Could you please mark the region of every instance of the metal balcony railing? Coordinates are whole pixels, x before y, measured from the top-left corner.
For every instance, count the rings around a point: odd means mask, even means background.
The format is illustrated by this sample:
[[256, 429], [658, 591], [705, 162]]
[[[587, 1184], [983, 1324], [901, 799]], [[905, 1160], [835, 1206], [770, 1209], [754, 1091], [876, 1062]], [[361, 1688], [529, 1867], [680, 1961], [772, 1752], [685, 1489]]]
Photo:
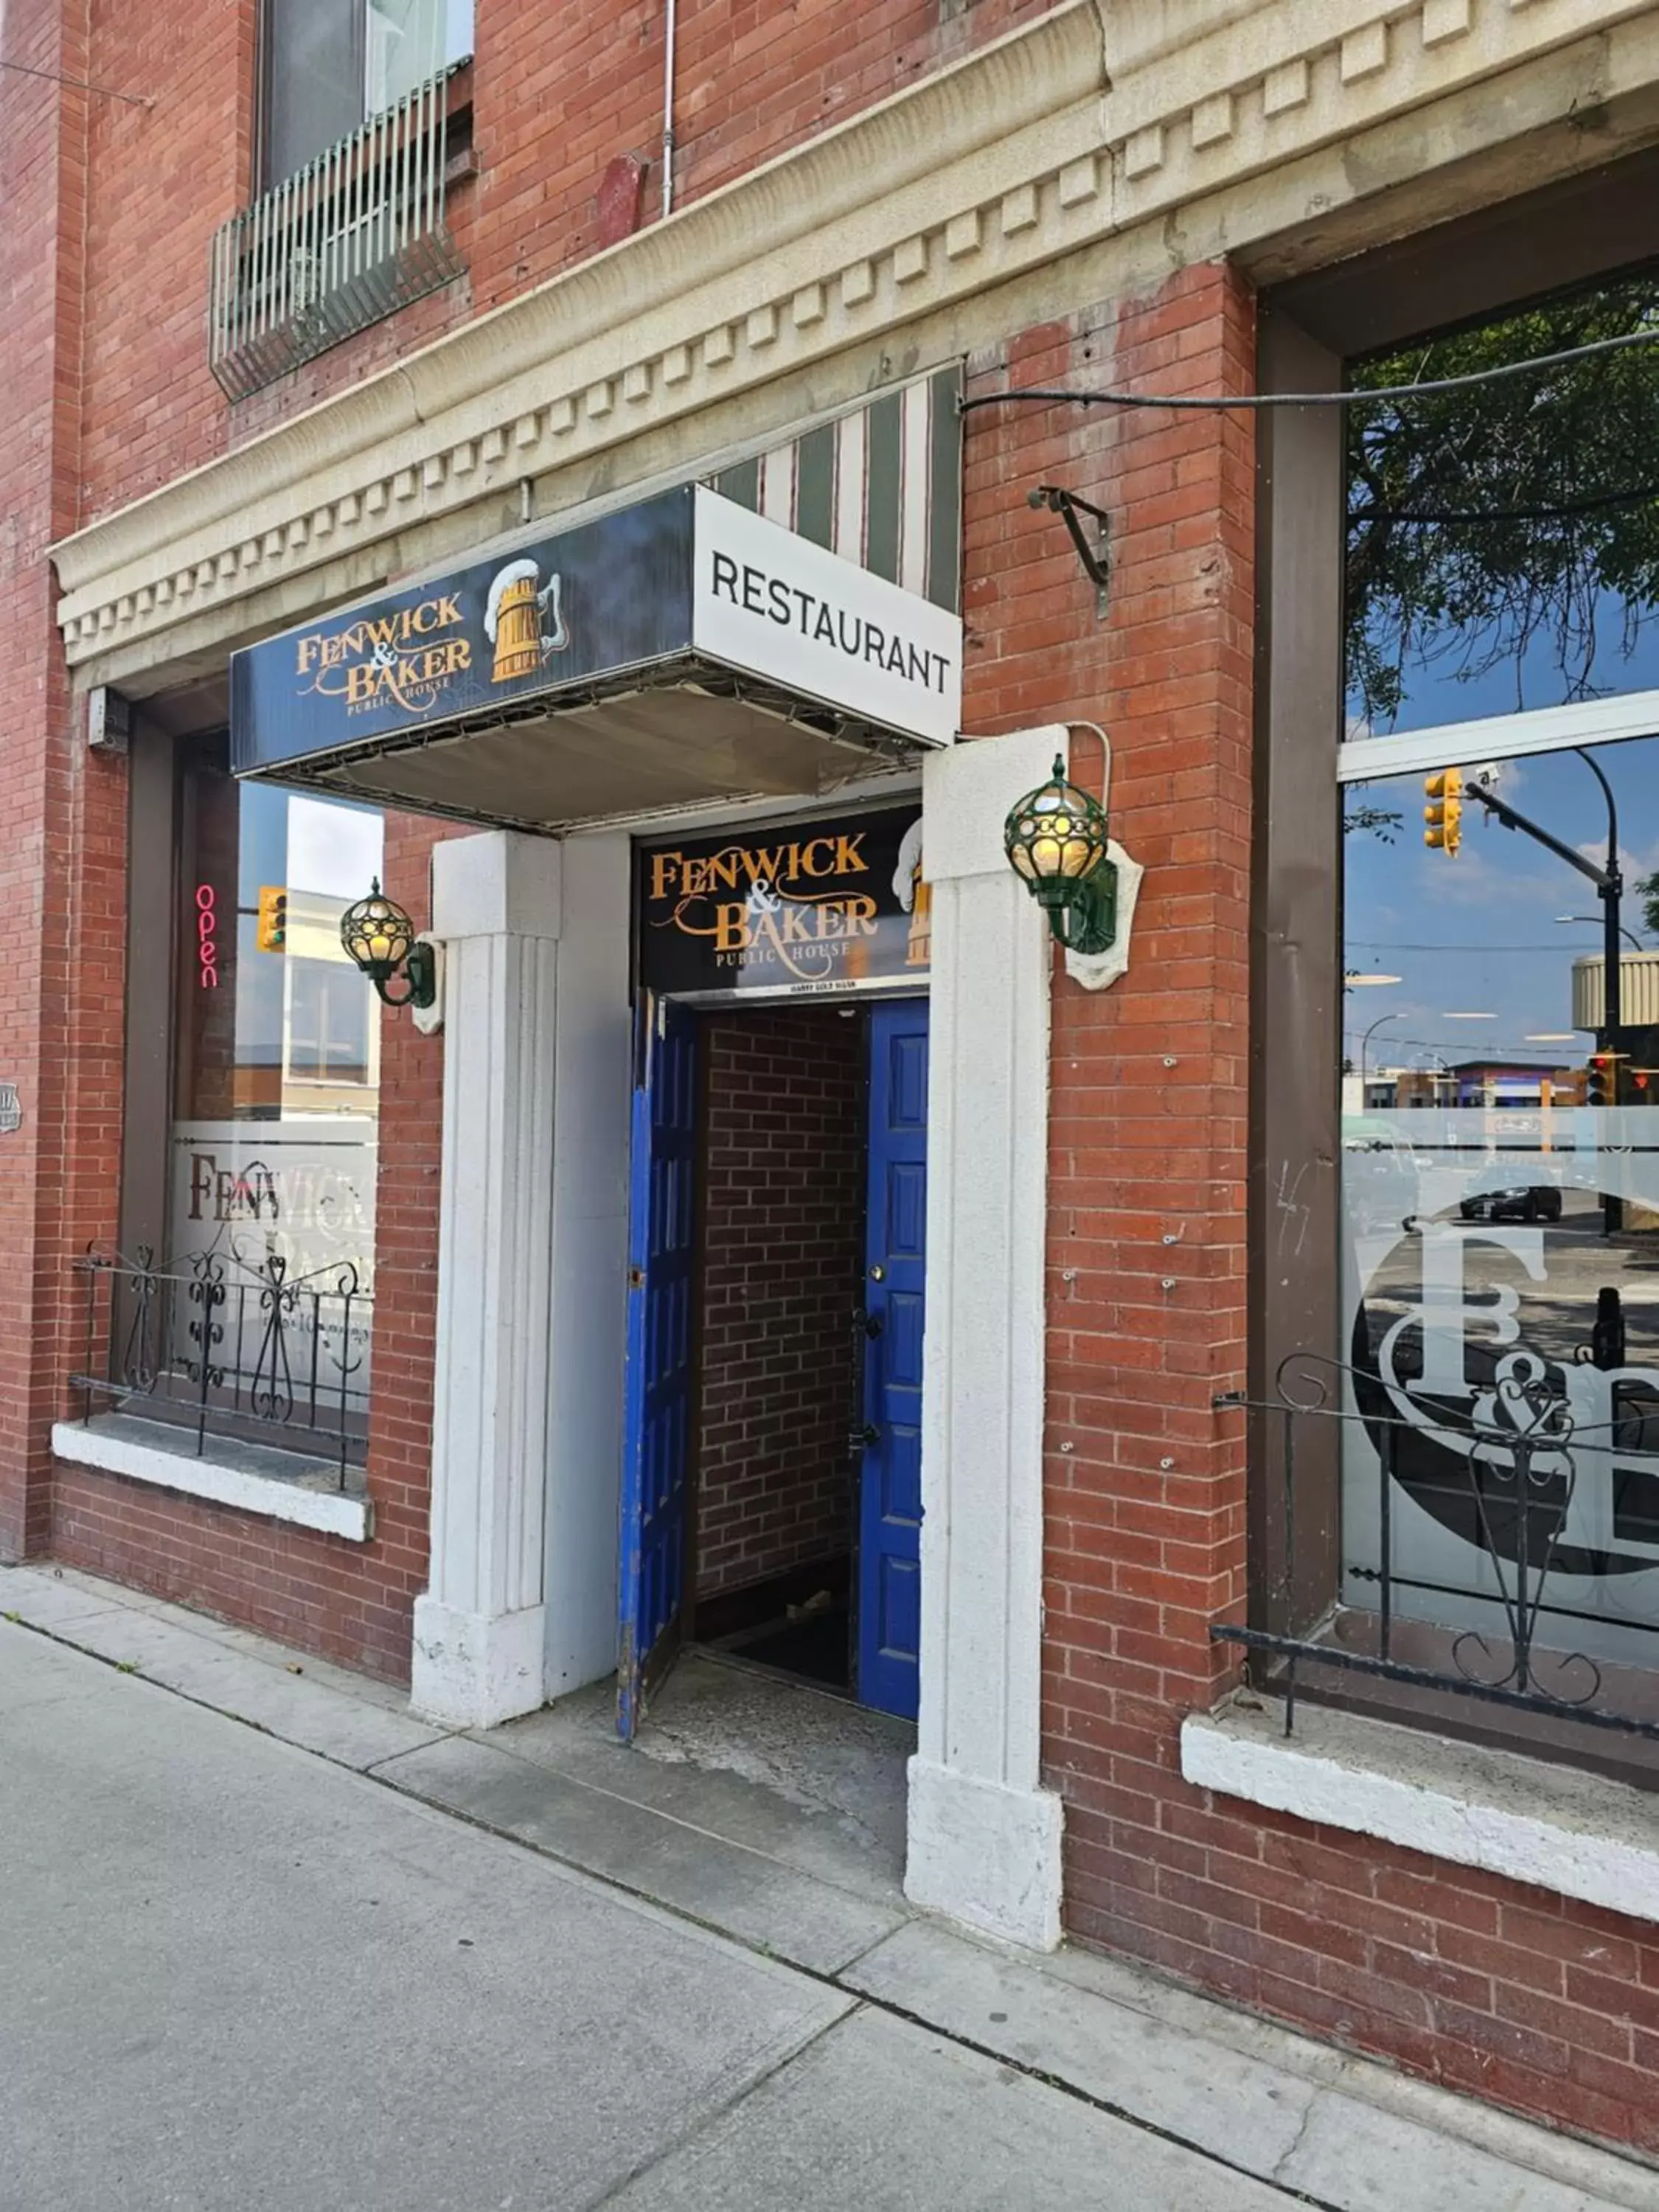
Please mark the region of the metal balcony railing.
[[210, 1434], [331, 1462], [337, 1488], [346, 1488], [348, 1468], [362, 1465], [366, 1451], [374, 1300], [352, 1263], [336, 1263], [304, 1276], [291, 1275], [282, 1255], [209, 1249], [163, 1262], [143, 1247], [132, 1259], [90, 1253], [75, 1264], [85, 1284], [84, 1365], [69, 1381], [82, 1395], [83, 1419], [111, 1411], [167, 1424], [202, 1456]]
[[446, 179], [449, 152], [449, 73], [430, 80], [317, 157], [222, 227], [214, 240], [210, 273], [210, 365], [231, 399], [240, 399], [461, 273], [462, 264], [445, 223]]

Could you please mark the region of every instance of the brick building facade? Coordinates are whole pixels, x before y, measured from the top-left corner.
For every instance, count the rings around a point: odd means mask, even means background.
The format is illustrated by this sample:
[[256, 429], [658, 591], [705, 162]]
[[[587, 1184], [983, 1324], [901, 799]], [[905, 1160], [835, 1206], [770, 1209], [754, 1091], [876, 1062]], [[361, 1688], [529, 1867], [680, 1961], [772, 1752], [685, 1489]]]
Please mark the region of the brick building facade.
[[[117, 1282], [76, 1262], [173, 1244], [168, 1157], [225, 1117], [184, 1063], [205, 778], [224, 778], [232, 653], [697, 482], [805, 536], [812, 469], [826, 466], [824, 543], [963, 620], [960, 741], [847, 769], [854, 796], [920, 798], [934, 927], [920, 1722], [908, 1877], [919, 1901], [1016, 1941], [1093, 1942], [1456, 2087], [1650, 2154], [1659, 2154], [1659, 1867], [1648, 1732], [1460, 1699], [1430, 1608], [1410, 1655], [1436, 1686], [1303, 1666], [1296, 1735], [1284, 1735], [1285, 1661], [1212, 1632], [1310, 1641], [1356, 1599], [1316, 1443], [1296, 1530], [1286, 1533], [1276, 1376], [1286, 1354], [1340, 1355], [1340, 1071], [1353, 961], [1340, 951], [1342, 453], [1334, 410], [1135, 411], [995, 399], [1060, 386], [1204, 398], [1335, 390], [1371, 356], [1658, 259], [1659, 29], [1623, 0], [1347, 0], [1328, 16], [1219, 0], [1180, 32], [1152, 1], [921, 0], [818, 10], [682, 0], [674, 57], [655, 7], [538, 17], [477, 0], [468, 53], [443, 56], [449, 155], [441, 221], [462, 272], [234, 401], [214, 379], [205, 331], [215, 236], [264, 194], [270, 46], [253, 0], [182, 29], [167, 7], [108, 22], [48, 0], [12, 0], [0, 53], [14, 436], [4, 459], [0, 591], [15, 676], [1, 750], [0, 1070], [21, 1111], [0, 1143], [0, 1558], [51, 1557], [127, 1580], [399, 1682], [434, 1711], [488, 1723], [614, 1666], [630, 1063], [629, 833], [813, 817], [838, 791], [690, 734], [698, 777], [651, 804], [517, 805], [471, 725], [478, 793], [439, 820], [389, 752], [381, 784], [312, 782], [291, 805], [380, 798], [385, 889], [446, 946], [442, 1030], [378, 1016], [372, 1376], [340, 1418], [355, 1470], [336, 1501], [238, 1461], [220, 1483], [114, 1429], [134, 1400], [86, 1383], [118, 1363]], [[1000, 854], [1002, 815], [1060, 750], [1144, 874], [1121, 976], [1054, 954]], [[271, 1066], [296, 1115], [350, 1042], [319, 954], [313, 1015], [291, 967]], [[744, 1139], [730, 1054], [761, 1053], [761, 1016], [707, 1015], [726, 1098], [709, 1144]], [[1037, 488], [1054, 484], [1109, 519], [1104, 595]], [[844, 1339], [802, 1420], [839, 1423]], [[741, 1429], [732, 1381], [704, 1369], [704, 1420]], [[1613, 715], [1515, 749], [1629, 735]], [[712, 1426], [703, 1537], [720, 1541]], [[890, 496], [893, 557], [884, 574], [872, 516]], [[89, 744], [91, 702], [131, 735]], [[228, 1202], [259, 1217], [249, 1164]], [[825, 1061], [817, 1099], [854, 1086]]]

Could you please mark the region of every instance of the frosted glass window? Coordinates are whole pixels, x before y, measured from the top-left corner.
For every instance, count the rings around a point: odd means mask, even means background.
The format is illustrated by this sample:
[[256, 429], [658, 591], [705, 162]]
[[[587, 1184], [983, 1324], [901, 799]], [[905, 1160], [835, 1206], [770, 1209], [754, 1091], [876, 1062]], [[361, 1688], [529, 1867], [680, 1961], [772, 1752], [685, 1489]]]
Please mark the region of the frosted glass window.
[[[1444, 1634], [1407, 1655], [1501, 1684], [1519, 1617], [1536, 1637], [1537, 1680], [1545, 1692], [1571, 1702], [1601, 1693], [1601, 1675], [1659, 1661], [1659, 738], [1591, 749], [1617, 799], [1620, 830], [1619, 1026], [1608, 1029], [1602, 911], [1595, 885], [1522, 831], [1501, 826], [1466, 794], [1459, 853], [1425, 848], [1421, 775], [1374, 781], [1346, 791], [1342, 1146], [1344, 1357], [1349, 1366], [1344, 1441], [1343, 1598], [1354, 1609], [1376, 1608], [1385, 1568], [1395, 1617]], [[1602, 791], [1585, 757], [1564, 750], [1496, 763], [1499, 795], [1592, 863], [1606, 862], [1609, 823]]]

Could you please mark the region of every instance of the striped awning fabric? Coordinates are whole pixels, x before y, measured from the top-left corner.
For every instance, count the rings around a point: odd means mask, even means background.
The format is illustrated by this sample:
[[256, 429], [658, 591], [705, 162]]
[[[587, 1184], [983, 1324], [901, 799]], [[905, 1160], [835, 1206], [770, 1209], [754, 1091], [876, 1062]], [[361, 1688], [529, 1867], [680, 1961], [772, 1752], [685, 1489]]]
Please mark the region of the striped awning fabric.
[[951, 611], [959, 611], [961, 501], [960, 368], [953, 365], [804, 432], [787, 444], [722, 471], [709, 480], [718, 492]]

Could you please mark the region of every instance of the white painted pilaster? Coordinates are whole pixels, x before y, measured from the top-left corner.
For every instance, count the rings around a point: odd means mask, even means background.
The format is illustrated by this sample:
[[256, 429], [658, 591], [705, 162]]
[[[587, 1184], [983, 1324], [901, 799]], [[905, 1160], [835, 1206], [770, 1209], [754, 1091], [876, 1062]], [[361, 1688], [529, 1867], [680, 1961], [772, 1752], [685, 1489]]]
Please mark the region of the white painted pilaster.
[[1054, 727], [964, 743], [928, 758], [924, 771], [924, 867], [933, 889], [927, 1337], [923, 1411], [921, 1697], [918, 1752], [910, 1766], [906, 1891], [915, 1902], [1027, 1946], [1052, 1949], [1060, 1937], [1061, 1804], [1039, 1784], [1042, 1532], [1043, 1337], [1050, 950], [1042, 916], [1005, 860], [1002, 823], [1014, 799], [1046, 780], [1067, 732]]
[[416, 1601], [411, 1702], [417, 1711], [454, 1725], [489, 1726], [543, 1703], [545, 1634], [544, 1563], [550, 1364], [557, 942], [561, 927], [562, 850], [557, 843], [505, 831], [441, 842], [433, 852], [433, 933], [446, 944], [445, 1066], [429, 1588]]
[[555, 1114], [552, 1328], [553, 1419], [549, 1438], [546, 1549], [546, 1695], [550, 1700], [616, 1671], [617, 1654], [617, 1595], [626, 1286], [632, 1031], [629, 1000], [630, 840], [624, 833], [573, 836], [563, 844], [563, 926], [560, 940]]

